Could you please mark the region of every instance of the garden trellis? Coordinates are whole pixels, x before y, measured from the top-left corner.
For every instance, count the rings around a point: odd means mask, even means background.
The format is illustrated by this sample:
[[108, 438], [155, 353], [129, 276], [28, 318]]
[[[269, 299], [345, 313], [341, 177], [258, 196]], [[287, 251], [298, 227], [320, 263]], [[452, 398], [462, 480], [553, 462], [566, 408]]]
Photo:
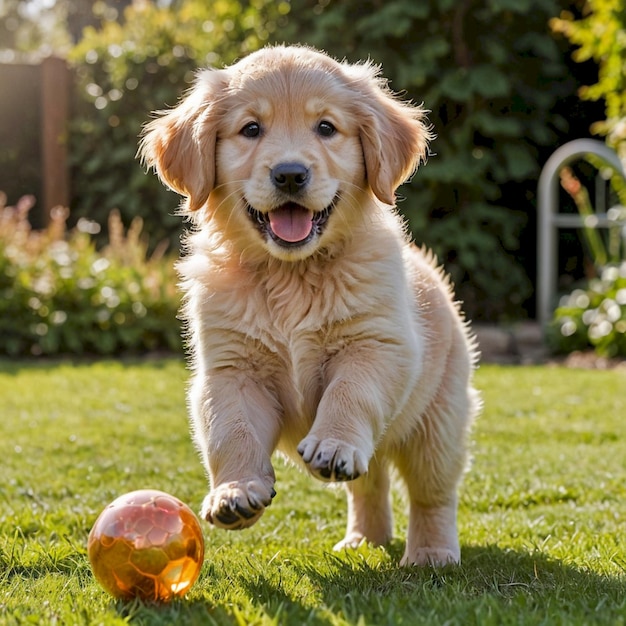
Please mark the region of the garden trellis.
[[538, 189], [537, 310], [537, 318], [542, 328], [546, 328], [552, 316], [557, 293], [557, 231], [562, 228], [580, 228], [591, 229], [606, 228], [623, 225], [622, 237], [626, 237], [626, 222], [624, 218], [625, 208], [620, 206], [612, 207], [604, 212], [600, 211], [599, 202], [595, 203], [595, 214], [588, 216], [560, 213], [558, 199], [559, 174], [564, 167], [576, 160], [587, 159], [591, 155], [597, 158], [611, 170], [611, 175], [620, 176], [626, 181], [626, 172], [622, 163], [615, 152], [601, 141], [590, 139], [577, 139], [562, 146], [553, 153], [544, 166], [539, 179]]

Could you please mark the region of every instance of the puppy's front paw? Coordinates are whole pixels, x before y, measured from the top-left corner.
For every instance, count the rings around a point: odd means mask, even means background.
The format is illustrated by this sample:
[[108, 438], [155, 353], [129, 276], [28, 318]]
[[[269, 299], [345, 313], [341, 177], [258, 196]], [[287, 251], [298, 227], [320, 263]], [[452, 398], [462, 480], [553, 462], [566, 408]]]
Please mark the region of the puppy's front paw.
[[236, 530], [250, 527], [260, 518], [266, 507], [270, 505], [272, 500], [276, 493], [273, 487], [267, 487], [260, 479], [254, 479], [220, 484], [206, 496], [201, 511], [201, 516], [213, 525], [227, 529]]
[[364, 454], [357, 448], [343, 441], [331, 438], [322, 440], [313, 435], [309, 435], [300, 442], [297, 450], [313, 475], [322, 480], [329, 481], [346, 481], [355, 479], [367, 472], [368, 460]]

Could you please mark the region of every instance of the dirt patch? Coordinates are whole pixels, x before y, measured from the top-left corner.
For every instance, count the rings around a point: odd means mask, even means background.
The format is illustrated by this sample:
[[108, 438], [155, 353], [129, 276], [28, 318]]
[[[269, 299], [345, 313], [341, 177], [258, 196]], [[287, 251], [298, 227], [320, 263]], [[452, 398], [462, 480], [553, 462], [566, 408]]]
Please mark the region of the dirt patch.
[[620, 369], [626, 372], [626, 359], [622, 358], [609, 358], [600, 356], [592, 351], [576, 351], [566, 356], [555, 358], [552, 357], [547, 360], [547, 364], [574, 368], [585, 369], [607, 370], [612, 369]]
[[530, 365], [547, 365], [586, 369], [606, 370], [611, 369], [622, 369], [626, 372], [626, 358], [610, 358], [599, 356], [592, 350], [579, 351], [566, 355], [556, 356], [548, 352], [539, 326], [535, 323], [528, 322], [505, 327], [482, 325], [475, 325], [474, 330], [481, 353], [481, 362], [486, 363]]

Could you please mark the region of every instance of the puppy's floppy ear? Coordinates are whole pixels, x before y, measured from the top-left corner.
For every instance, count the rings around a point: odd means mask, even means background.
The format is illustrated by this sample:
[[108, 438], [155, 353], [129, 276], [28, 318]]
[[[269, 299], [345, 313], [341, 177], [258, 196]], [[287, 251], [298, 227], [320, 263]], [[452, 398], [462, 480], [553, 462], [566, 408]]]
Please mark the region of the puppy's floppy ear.
[[188, 95], [173, 109], [156, 113], [160, 115], [144, 127], [138, 153], [146, 165], [154, 168], [162, 181], [169, 187], [180, 194], [187, 197], [187, 208], [192, 212], [203, 206], [215, 184], [215, 153], [217, 137], [218, 104], [226, 84], [225, 70], [205, 70], [198, 75], [195, 83]]
[[347, 65], [348, 73], [352, 79], [352, 86], [358, 90], [359, 96], [355, 101], [368, 183], [378, 199], [389, 205], [395, 204], [395, 192], [398, 186], [407, 180], [426, 156], [428, 141], [434, 137], [425, 122], [426, 111], [422, 107], [398, 100], [388, 87], [386, 81], [378, 76], [378, 68], [369, 64]]

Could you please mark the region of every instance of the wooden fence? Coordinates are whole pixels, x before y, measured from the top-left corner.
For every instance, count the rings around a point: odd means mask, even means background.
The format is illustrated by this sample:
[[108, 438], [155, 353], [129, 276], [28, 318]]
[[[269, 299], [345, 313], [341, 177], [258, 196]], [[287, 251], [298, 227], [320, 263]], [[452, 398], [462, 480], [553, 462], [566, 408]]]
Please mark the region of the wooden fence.
[[67, 143], [70, 112], [70, 97], [71, 75], [65, 61], [51, 56], [37, 65], [17, 64], [0, 64], [0, 190], [7, 194], [9, 203], [15, 203], [23, 194], [34, 194], [37, 200], [32, 217], [35, 226], [47, 223], [51, 210], [58, 205], [69, 206], [70, 186]]

